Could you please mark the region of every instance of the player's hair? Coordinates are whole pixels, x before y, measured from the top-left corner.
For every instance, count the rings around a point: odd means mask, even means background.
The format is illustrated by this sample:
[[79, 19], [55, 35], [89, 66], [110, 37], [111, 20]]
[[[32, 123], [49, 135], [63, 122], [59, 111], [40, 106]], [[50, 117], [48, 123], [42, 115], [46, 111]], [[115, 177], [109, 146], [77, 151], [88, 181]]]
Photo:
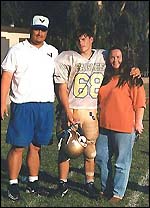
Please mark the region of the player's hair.
[[93, 37], [94, 35], [93, 29], [87, 26], [86, 28], [86, 26], [82, 26], [76, 30], [75, 35], [75, 39], [77, 40], [80, 36], [85, 34], [86, 35], [90, 37]]

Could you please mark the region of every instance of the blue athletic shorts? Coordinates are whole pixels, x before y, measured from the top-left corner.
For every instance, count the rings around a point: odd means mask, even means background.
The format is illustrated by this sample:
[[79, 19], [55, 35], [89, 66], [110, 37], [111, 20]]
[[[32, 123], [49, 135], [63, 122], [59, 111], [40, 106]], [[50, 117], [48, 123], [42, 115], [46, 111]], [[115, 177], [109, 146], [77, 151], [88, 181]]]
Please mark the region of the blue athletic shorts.
[[48, 145], [52, 139], [52, 135], [54, 120], [54, 108], [53, 103], [49, 102], [28, 102], [30, 103], [25, 103], [21, 104], [11, 103], [10, 106], [10, 117], [6, 138], [6, 142], [15, 146], [24, 147], [31, 145], [29, 144], [31, 143], [39, 145]]

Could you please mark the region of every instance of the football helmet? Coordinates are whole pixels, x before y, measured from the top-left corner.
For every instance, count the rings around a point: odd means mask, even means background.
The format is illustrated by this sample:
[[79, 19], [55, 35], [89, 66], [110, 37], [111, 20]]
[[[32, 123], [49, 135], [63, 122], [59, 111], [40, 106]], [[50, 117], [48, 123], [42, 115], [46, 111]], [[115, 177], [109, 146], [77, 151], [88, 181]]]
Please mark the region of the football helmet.
[[84, 149], [87, 145], [86, 141], [86, 137], [80, 134], [78, 130], [72, 126], [68, 128], [66, 133], [64, 134], [66, 138], [64, 138], [61, 145], [62, 145], [62, 147], [66, 153], [70, 158], [76, 158], [82, 154], [84, 150]]

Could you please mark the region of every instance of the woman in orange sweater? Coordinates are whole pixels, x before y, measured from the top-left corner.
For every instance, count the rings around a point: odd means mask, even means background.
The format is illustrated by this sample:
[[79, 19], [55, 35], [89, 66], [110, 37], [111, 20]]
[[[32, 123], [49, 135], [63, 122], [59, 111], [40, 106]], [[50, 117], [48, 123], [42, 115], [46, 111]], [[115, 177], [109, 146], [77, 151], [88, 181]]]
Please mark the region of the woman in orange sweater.
[[[135, 139], [136, 133], [141, 134], [143, 131], [143, 126], [142, 122], [144, 113], [146, 96], [145, 95], [145, 91], [143, 86], [143, 82], [141, 78], [131, 78], [130, 73], [131, 65], [127, 64], [127, 62], [123, 61], [123, 56], [122, 51], [119, 47], [114, 47], [109, 50], [108, 63], [106, 73], [99, 91], [99, 100], [100, 134], [96, 146], [97, 155], [96, 156], [96, 163], [100, 169], [101, 175], [101, 194], [105, 195], [111, 192], [111, 197], [110, 202], [119, 202], [124, 196], [126, 189], [128, 181], [132, 158], [132, 150]], [[111, 159], [114, 153], [115, 157], [114, 178], [113, 176]]]

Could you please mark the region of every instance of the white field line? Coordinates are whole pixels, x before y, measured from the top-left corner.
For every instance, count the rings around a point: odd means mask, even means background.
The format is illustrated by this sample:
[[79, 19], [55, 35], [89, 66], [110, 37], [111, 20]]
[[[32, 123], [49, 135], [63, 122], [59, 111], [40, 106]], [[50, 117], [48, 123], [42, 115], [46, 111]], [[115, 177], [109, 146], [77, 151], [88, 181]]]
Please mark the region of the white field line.
[[[137, 204], [139, 198], [142, 193], [143, 192], [135, 191], [134, 191], [131, 196], [129, 200], [129, 203], [124, 207], [138, 207]], [[138, 183], [138, 185], [142, 186], [147, 185], [148, 185], [149, 177], [149, 169], [144, 177], [143, 175]]]

